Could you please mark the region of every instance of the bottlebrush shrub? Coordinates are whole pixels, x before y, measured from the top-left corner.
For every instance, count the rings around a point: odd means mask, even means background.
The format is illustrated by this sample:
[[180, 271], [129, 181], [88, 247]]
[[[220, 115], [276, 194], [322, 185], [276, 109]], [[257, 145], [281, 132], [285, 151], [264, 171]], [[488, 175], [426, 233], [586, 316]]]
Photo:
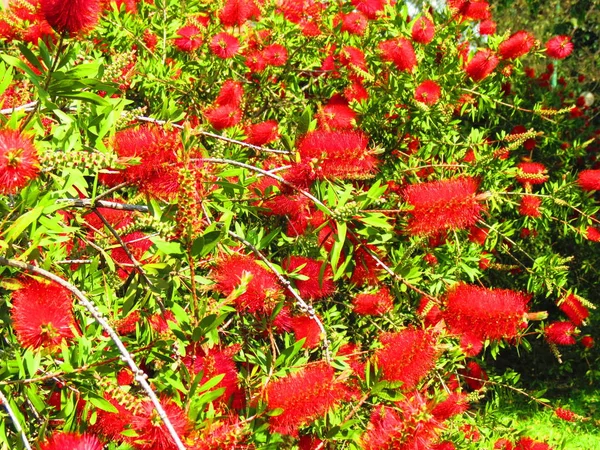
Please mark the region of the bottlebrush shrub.
[[565, 375], [575, 385], [597, 381], [598, 371], [579, 368], [600, 363], [596, 346], [600, 218], [597, 192], [600, 188], [598, 106], [578, 100], [583, 90], [575, 74], [564, 73], [555, 60], [569, 56], [573, 45], [567, 36], [537, 36], [525, 29], [512, 34], [496, 25], [487, 1], [451, 1], [445, 11], [430, 9], [410, 16], [404, 2], [382, 0], [322, 1], [261, 0], [121, 2], [30, 0], [10, 3], [0, 14], [0, 324], [0, 401], [14, 423], [2, 428], [0, 447], [53, 449], [58, 447], [156, 450], [238, 448], [490, 448], [495, 444], [553, 446], [509, 433], [486, 415], [486, 393], [534, 389], [529, 373], [550, 384]]

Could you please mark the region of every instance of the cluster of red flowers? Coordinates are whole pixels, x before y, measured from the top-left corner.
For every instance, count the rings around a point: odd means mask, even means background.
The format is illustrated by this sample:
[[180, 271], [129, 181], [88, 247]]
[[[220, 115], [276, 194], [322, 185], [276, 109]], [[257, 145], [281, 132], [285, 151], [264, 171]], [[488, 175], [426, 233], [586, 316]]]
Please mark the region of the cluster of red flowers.
[[0, 130], [0, 194], [14, 194], [29, 183], [29, 181], [37, 177], [39, 170], [37, 152], [31, 140], [15, 130]]

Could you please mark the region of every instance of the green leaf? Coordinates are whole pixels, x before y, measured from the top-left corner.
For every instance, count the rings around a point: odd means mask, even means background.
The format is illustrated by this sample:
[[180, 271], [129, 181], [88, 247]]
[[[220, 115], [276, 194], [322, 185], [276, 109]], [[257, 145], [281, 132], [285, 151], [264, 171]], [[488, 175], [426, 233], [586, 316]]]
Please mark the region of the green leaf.
[[168, 255], [183, 255], [183, 250], [180, 243], [176, 242], [168, 242], [161, 238], [157, 236], [149, 238], [155, 246], [162, 252]]
[[24, 231], [27, 228], [39, 218], [43, 211], [44, 207], [43, 205], [38, 205], [37, 207], [20, 216], [6, 231], [5, 238], [6, 242], [11, 242], [20, 236]]
[[90, 403], [99, 409], [109, 412], [114, 413], [118, 413], [118, 409], [108, 401], [101, 397], [92, 395], [87, 398], [87, 399]]

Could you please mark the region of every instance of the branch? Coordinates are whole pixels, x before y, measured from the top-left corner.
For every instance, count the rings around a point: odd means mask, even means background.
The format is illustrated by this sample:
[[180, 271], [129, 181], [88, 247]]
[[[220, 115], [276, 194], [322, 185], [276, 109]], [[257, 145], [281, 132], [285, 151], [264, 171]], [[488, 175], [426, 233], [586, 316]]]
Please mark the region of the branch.
[[101, 314], [97, 307], [75, 286], [58, 276], [50, 272], [32, 265], [21, 262], [16, 260], [0, 257], [0, 265], [7, 266], [30, 272], [55, 282], [70, 291], [78, 300], [81, 305], [86, 308], [96, 321], [110, 337], [117, 347], [122, 356], [122, 358], [128, 365], [134, 374], [135, 378], [152, 402], [158, 414], [165, 425], [174, 442], [179, 450], [187, 450], [183, 444], [161, 404], [156, 394], [150, 385], [147, 380], [148, 376], [144, 371], [139, 368], [115, 331]]
[[33, 450], [28, 440], [26, 435], [21, 426], [19, 421], [11, 407], [7, 399], [0, 389], [0, 404], [4, 404], [6, 410], [8, 414], [12, 421], [13, 425], [15, 429], [20, 435], [26, 449], [29, 450]]
[[148, 208], [142, 205], [123, 204], [117, 202], [101, 200], [97, 200], [93, 203], [91, 199], [84, 199], [66, 198], [64, 199], [60, 199], [57, 201], [65, 202], [69, 202], [69, 206], [81, 208], [95, 208], [99, 207], [118, 210], [128, 211], [147, 212]]

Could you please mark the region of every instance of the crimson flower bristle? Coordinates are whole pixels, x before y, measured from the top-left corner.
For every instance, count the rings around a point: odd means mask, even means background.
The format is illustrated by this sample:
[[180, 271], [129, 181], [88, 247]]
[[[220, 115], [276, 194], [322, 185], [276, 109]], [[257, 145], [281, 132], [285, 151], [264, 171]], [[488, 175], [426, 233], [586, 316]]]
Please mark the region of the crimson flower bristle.
[[[131, 424], [137, 435], [134, 439], [136, 449], [143, 450], [172, 450], [176, 448], [175, 443], [165, 424], [160, 418], [153, 404], [150, 400], [146, 400], [140, 406], [138, 410], [133, 415]], [[184, 438], [191, 428], [191, 424], [184, 410], [172, 400], [164, 397], [159, 401], [179, 438]]]
[[577, 333], [576, 326], [572, 323], [568, 321], [560, 321], [558, 322], [554, 322], [546, 327], [544, 330], [544, 336], [549, 343], [566, 346], [577, 344], [574, 335]]
[[328, 130], [346, 130], [354, 128], [356, 124], [356, 113], [351, 108], [344, 104], [331, 104], [323, 107], [317, 115], [319, 127]]
[[247, 126], [245, 132], [247, 137], [245, 141], [246, 142], [253, 145], [262, 146], [273, 142], [279, 138], [279, 132], [278, 123], [274, 120], [265, 121]]
[[561, 419], [569, 422], [573, 422], [577, 420], [577, 415], [573, 412], [567, 409], [558, 407], [560, 408], [556, 408], [554, 412], [557, 417]]
[[65, 33], [74, 34], [89, 31], [94, 28], [98, 21], [100, 13], [102, 9], [100, 0], [40, 0], [40, 7], [45, 19], [52, 28], [60, 33]]
[[363, 244], [354, 250], [354, 269], [350, 281], [358, 286], [373, 285], [377, 285], [379, 281], [378, 277], [383, 270], [371, 255], [368, 250], [372, 251], [379, 259], [383, 258], [378, 254], [377, 247], [371, 244]]
[[498, 52], [502, 59], [510, 60], [518, 58], [528, 53], [535, 43], [535, 37], [525, 31], [521, 30], [512, 35], [499, 45]]
[[21, 282], [23, 287], [14, 291], [11, 296], [12, 306], [11, 316], [15, 333], [20, 344], [24, 347], [52, 349], [61, 344], [62, 340], [74, 337], [75, 320], [72, 312], [73, 300], [69, 291], [56, 283], [45, 283], [30, 279], [26, 279]]
[[592, 226], [588, 226], [585, 232], [585, 238], [593, 242], [600, 242], [600, 229]]
[[376, 171], [379, 161], [367, 148], [368, 138], [365, 134], [355, 131], [330, 131], [316, 130], [303, 136], [298, 143], [297, 147], [301, 162], [311, 165], [318, 179], [330, 178], [342, 180], [355, 179], [363, 179], [372, 177]]
[[522, 197], [521, 202], [519, 208], [519, 214], [528, 217], [537, 218], [541, 216], [540, 207], [542, 203], [541, 198], [536, 196], [530, 195], [526, 195]]
[[233, 296], [233, 301], [236, 308], [239, 312], [260, 313], [268, 313], [282, 298], [283, 292], [275, 275], [260, 265], [250, 256], [235, 254], [221, 260], [213, 272], [212, 277], [216, 283], [214, 290], [226, 296]]
[[589, 317], [590, 313], [587, 307], [583, 305], [579, 298], [573, 294], [569, 294], [558, 302], [558, 306], [561, 311], [566, 314], [569, 319], [573, 324], [577, 326], [581, 326], [588, 317]]
[[383, 347], [375, 351], [374, 359], [381, 371], [383, 380], [402, 383], [401, 389], [406, 392], [415, 388], [434, 366], [438, 356], [437, 339], [436, 335], [433, 331], [413, 328], [407, 328], [401, 331], [393, 333], [384, 333], [379, 337]]
[[393, 299], [390, 292], [386, 287], [382, 287], [382, 288], [373, 293], [366, 293], [358, 294], [352, 301], [354, 312], [361, 315], [374, 315], [376, 316], [385, 314], [393, 309]]
[[382, 60], [393, 62], [397, 69], [401, 71], [405, 71], [411, 73], [417, 65], [417, 58], [412, 43], [408, 39], [401, 37], [380, 42], [378, 48], [382, 55]]
[[563, 59], [567, 57], [573, 52], [574, 46], [571, 40], [570, 36], [559, 35], [552, 38], [546, 43], [546, 53], [550, 58], [557, 59]]
[[291, 328], [295, 336], [297, 342], [305, 338], [305, 341], [302, 347], [308, 349], [317, 347], [320, 343], [322, 338], [321, 334], [321, 330], [317, 322], [312, 318], [306, 315], [299, 316], [291, 317]]
[[227, 0], [221, 11], [219, 13], [219, 18], [222, 24], [226, 26], [242, 26], [245, 22], [251, 18], [260, 16], [260, 11], [255, 1], [256, 0]]
[[595, 343], [594, 339], [590, 336], [589, 335], [587, 336], [583, 336], [580, 341], [583, 347], [587, 348], [585, 349], [590, 349], [594, 347]]
[[40, 450], [101, 450], [105, 447], [98, 439], [98, 438], [93, 435], [85, 433], [81, 435], [73, 433], [61, 432], [55, 432], [47, 441], [41, 444]]
[[445, 296], [444, 301], [445, 306], [443, 314], [445, 320], [451, 331], [458, 334], [463, 334], [467, 333], [483, 341], [487, 339], [494, 340], [516, 337], [521, 329], [522, 324], [528, 311], [528, 303], [531, 295], [506, 289], [490, 289], [478, 286], [460, 283], [449, 290]]
[[581, 188], [586, 191], [591, 191], [600, 190], [600, 170], [596, 169], [588, 169], [580, 172], [578, 176], [577, 182]]
[[208, 108], [204, 113], [205, 117], [215, 130], [221, 130], [235, 126], [242, 120], [242, 112], [239, 108], [229, 105], [224, 105], [212, 108]]
[[215, 35], [210, 42], [209, 47], [212, 53], [218, 57], [224, 59], [232, 58], [234, 56], [238, 53], [240, 47], [240, 43], [237, 37], [225, 32], [222, 32]]
[[202, 45], [203, 41], [202, 35], [200, 29], [194, 25], [188, 25], [181, 28], [177, 31], [178, 38], [175, 38], [174, 45], [180, 50], [186, 52], [192, 52], [198, 49]]
[[426, 80], [417, 87], [415, 91], [415, 100], [430, 106], [436, 103], [439, 99], [441, 95], [441, 89], [439, 85], [435, 82], [431, 80]]
[[288, 54], [287, 50], [283, 45], [279, 44], [272, 44], [264, 47], [262, 54], [266, 64], [271, 66], [278, 67], [284, 66], [286, 63], [288, 58]]
[[[144, 233], [139, 231], [137, 231], [121, 237], [123, 241], [131, 253], [138, 262], [141, 262], [144, 254], [151, 248], [152, 243]], [[121, 265], [116, 273], [123, 279], [127, 278], [133, 270], [133, 262], [123, 247], [118, 247], [112, 250], [110, 254], [114, 261]]]
[[269, 417], [270, 431], [286, 435], [298, 436], [299, 427], [311, 423], [316, 419], [324, 415], [341, 401], [350, 400], [354, 394], [340, 381], [336, 380], [334, 369], [327, 363], [323, 361], [308, 366], [296, 373], [271, 382], [267, 387], [266, 398], [268, 410], [282, 409], [283, 413]]
[[532, 184], [530, 185], [542, 184], [548, 180], [547, 169], [543, 164], [534, 162], [522, 162], [517, 165], [516, 177], [517, 181], [523, 184]]
[[376, 19], [378, 14], [383, 11], [386, 4], [390, 0], [351, 0], [352, 5], [370, 19]]
[[14, 130], [4, 129], [0, 131], [0, 194], [14, 194], [38, 176], [39, 168], [37, 153], [32, 141]]
[[449, 394], [447, 398], [434, 406], [431, 412], [436, 419], [442, 422], [452, 417], [463, 413], [468, 410], [469, 406], [468, 396], [465, 393], [454, 392]]
[[414, 41], [423, 44], [428, 44], [433, 40], [435, 32], [434, 26], [432, 21], [428, 17], [422, 16], [414, 22], [411, 32], [411, 36]]
[[479, 183], [477, 179], [469, 177], [441, 180], [410, 185], [405, 188], [402, 193], [406, 202], [413, 206], [409, 217], [407, 229], [409, 233], [423, 236], [437, 234], [444, 231], [468, 228], [477, 222], [483, 209], [476, 196]]
[[465, 369], [461, 370], [460, 373], [463, 377], [469, 388], [475, 391], [482, 389], [486, 385], [485, 381], [488, 380], [488, 375], [478, 363], [474, 361], [469, 361], [466, 365]]
[[[318, 300], [328, 296], [335, 292], [335, 286], [333, 282], [333, 271], [328, 263], [301, 256], [291, 256], [282, 262], [282, 267], [289, 273], [296, 272], [307, 279], [295, 279], [294, 284], [298, 290], [301, 297], [310, 300]], [[326, 266], [323, 272], [321, 267]]]
[[470, 20], [478, 21], [485, 20], [490, 18], [489, 3], [484, 0], [476, 1], [478, 0], [449, 0], [448, 5], [450, 8], [456, 11], [458, 17], [461, 21]]
[[368, 18], [362, 13], [357, 11], [346, 14], [341, 13], [339, 17], [341, 20], [341, 31], [345, 31], [349, 33], [362, 36], [365, 32], [368, 24]]
[[480, 35], [494, 35], [496, 32], [497, 26], [496, 22], [490, 19], [486, 19], [486, 20], [481, 21], [479, 25], [479, 31]]
[[466, 74], [475, 82], [480, 82], [492, 73], [499, 63], [499, 59], [490, 49], [478, 51], [471, 59], [465, 67]]
[[542, 442], [536, 441], [531, 438], [527, 437], [523, 437], [518, 440], [515, 444], [514, 450], [554, 450], [549, 445]]

